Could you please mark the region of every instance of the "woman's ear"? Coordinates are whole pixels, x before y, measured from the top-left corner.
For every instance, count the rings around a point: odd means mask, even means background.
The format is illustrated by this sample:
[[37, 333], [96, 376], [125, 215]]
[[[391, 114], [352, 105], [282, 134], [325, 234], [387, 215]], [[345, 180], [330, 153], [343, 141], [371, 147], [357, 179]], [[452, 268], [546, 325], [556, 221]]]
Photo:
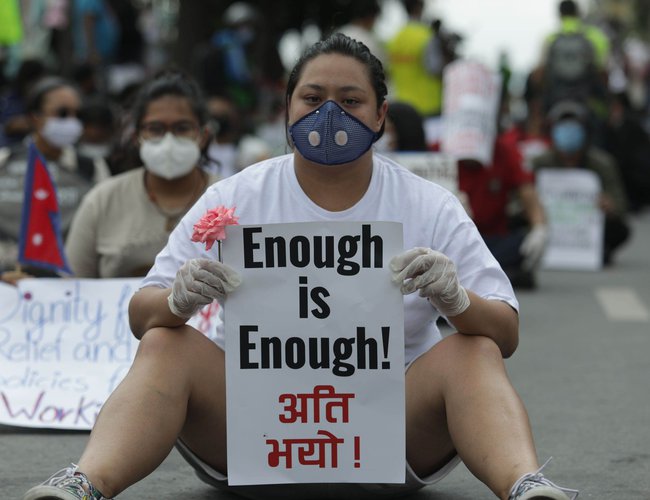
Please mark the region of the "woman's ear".
[[214, 133], [209, 125], [204, 125], [201, 130], [201, 134], [199, 140], [199, 146], [201, 150], [207, 147], [214, 135]]
[[384, 124], [386, 118], [388, 106], [388, 104], [387, 100], [384, 100], [381, 106], [379, 107], [377, 115], [377, 122], [375, 131], [378, 132], [381, 130]]

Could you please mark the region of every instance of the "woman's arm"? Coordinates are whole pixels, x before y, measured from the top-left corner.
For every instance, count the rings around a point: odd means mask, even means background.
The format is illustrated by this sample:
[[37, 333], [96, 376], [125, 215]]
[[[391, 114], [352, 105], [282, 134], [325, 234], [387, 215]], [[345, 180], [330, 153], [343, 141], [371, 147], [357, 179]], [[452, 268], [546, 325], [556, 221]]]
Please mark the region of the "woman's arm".
[[468, 289], [467, 293], [470, 300], [470, 306], [457, 316], [448, 316], [448, 319], [460, 333], [468, 335], [481, 335], [491, 338], [499, 347], [504, 358], [510, 357], [518, 347], [519, 333], [519, 318], [517, 312], [507, 303], [497, 300], [490, 300], [483, 298]]
[[237, 272], [228, 266], [215, 260], [198, 258], [190, 260], [184, 263], [177, 272], [171, 288], [162, 288], [151, 286], [140, 289], [132, 298], [129, 304], [129, 318], [131, 330], [137, 338], [141, 338], [145, 332], [154, 327], [175, 327], [183, 324], [203, 307], [216, 300], [222, 304], [228, 294], [241, 284], [241, 279]]
[[168, 298], [171, 292], [170, 288], [144, 287], [136, 292], [129, 303], [129, 322], [131, 330], [136, 338], [141, 339], [144, 334], [150, 329], [156, 327], [174, 327], [184, 325], [186, 320], [174, 315], [170, 310], [168, 302]]

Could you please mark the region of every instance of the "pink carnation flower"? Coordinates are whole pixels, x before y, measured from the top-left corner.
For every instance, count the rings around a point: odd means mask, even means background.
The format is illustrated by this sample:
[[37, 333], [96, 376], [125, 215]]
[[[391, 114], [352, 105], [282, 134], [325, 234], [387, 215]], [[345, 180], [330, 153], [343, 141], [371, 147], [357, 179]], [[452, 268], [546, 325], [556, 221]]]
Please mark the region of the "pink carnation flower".
[[220, 241], [226, 238], [225, 227], [229, 225], [238, 225], [238, 217], [234, 216], [235, 207], [227, 208], [221, 205], [213, 209], [209, 209], [193, 227], [193, 232], [191, 240], [195, 242], [202, 242], [206, 244], [206, 250], [210, 250], [215, 241]]

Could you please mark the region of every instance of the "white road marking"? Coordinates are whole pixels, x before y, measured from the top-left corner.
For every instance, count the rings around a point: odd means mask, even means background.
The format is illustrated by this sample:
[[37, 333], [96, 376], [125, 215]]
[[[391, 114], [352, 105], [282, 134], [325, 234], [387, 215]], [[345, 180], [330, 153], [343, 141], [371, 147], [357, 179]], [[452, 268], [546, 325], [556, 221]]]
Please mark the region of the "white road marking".
[[596, 297], [604, 311], [608, 319], [614, 321], [635, 321], [646, 322], [650, 321], [650, 312], [647, 306], [644, 304], [639, 295], [634, 289], [627, 287], [598, 287], [595, 292]]

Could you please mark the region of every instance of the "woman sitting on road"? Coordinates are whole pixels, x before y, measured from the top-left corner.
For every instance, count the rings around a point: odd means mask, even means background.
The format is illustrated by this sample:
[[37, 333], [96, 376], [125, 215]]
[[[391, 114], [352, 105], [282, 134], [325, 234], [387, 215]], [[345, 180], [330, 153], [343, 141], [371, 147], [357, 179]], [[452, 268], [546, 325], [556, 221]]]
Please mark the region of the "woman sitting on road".
[[207, 126], [208, 112], [197, 84], [180, 72], [165, 72], [148, 83], [141, 91], [132, 111], [137, 143], [144, 166], [118, 175], [100, 184], [85, 196], [73, 220], [66, 243], [66, 255], [76, 277], [101, 278], [144, 276], [151, 267], [157, 254], [165, 245], [171, 231], [209, 185], [216, 181], [218, 177], [208, 175], [202, 168], [201, 152], [210, 140]]
[[[254, 498], [319, 498], [330, 492], [337, 498], [401, 496], [442, 479], [460, 460], [501, 499], [567, 499], [578, 492], [557, 487], [541, 475], [527, 414], [507, 375], [503, 360], [515, 351], [518, 341], [518, 304], [508, 280], [456, 198], [443, 188], [420, 178], [386, 158], [373, 153], [372, 144], [382, 133], [387, 107], [383, 67], [364, 45], [337, 33], [307, 50], [290, 75], [286, 96], [288, 126], [295, 149], [294, 153], [265, 161], [211, 186], [181, 221], [130, 304], [131, 329], [141, 342], [130, 372], [103, 407], [78, 465], [67, 468], [28, 492], [24, 499], [98, 499], [114, 496], [154, 471], [176, 445], [204, 482]], [[221, 302], [241, 281], [229, 266], [210, 258], [207, 252], [190, 240], [193, 226], [209, 207], [236, 205], [241, 225], [283, 222], [356, 221], [395, 221], [403, 224], [405, 251], [391, 260], [391, 270], [405, 297], [406, 423], [406, 481], [401, 484], [338, 484], [332, 489], [313, 484], [266, 485], [230, 488], [227, 483], [225, 364], [223, 325], [219, 325], [216, 344], [185, 323], [198, 310], [215, 299]], [[435, 323], [443, 315], [459, 332], [443, 338]], [[335, 131], [347, 132], [347, 145], [335, 144]], [[326, 147], [309, 144], [317, 129]]]

